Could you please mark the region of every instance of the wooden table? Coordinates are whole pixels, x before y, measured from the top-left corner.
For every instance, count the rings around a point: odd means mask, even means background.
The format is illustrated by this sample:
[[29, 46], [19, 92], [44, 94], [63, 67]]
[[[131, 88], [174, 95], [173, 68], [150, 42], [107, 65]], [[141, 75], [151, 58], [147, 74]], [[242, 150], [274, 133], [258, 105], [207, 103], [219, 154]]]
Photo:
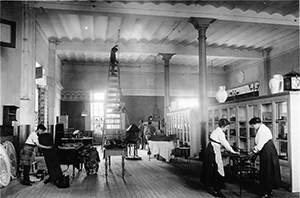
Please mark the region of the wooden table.
[[83, 144], [81, 143], [67, 143], [62, 146], [58, 146], [57, 154], [59, 159], [60, 164], [65, 165], [72, 165], [73, 167], [73, 178], [75, 174], [75, 168], [77, 168], [80, 172], [82, 168], [82, 164], [83, 160], [81, 158], [81, 151], [83, 148]]
[[93, 145], [93, 137], [83, 137], [79, 138], [61, 138], [62, 142], [65, 143], [75, 143], [79, 142], [84, 144], [85, 145], [89, 145], [87, 144]]
[[110, 168], [111, 162], [111, 156], [121, 156], [122, 160], [122, 178], [124, 178], [125, 168], [125, 149], [105, 149], [104, 148], [103, 153], [105, 160], [105, 174], [106, 178], [108, 176], [107, 169], [109, 165], [109, 169]]
[[[174, 150], [175, 146], [175, 145], [173, 141], [148, 141], [149, 145], [149, 149], [151, 153], [151, 155], [159, 155], [165, 159], [168, 163], [170, 161], [172, 152]], [[149, 156], [150, 158], [150, 155]]]

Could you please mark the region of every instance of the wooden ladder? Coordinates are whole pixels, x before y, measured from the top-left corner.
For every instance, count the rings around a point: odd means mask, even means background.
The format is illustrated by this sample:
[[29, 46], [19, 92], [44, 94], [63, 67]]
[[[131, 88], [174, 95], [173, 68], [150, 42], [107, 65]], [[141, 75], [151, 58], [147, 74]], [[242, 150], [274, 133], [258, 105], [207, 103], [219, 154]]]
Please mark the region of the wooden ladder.
[[111, 71], [112, 67], [110, 63], [109, 67], [108, 74], [108, 80], [105, 104], [104, 111], [104, 119], [103, 130], [102, 145], [108, 140], [113, 139], [115, 138], [120, 139], [125, 136], [125, 115], [124, 104], [121, 100], [122, 92], [121, 94], [120, 81], [120, 71], [119, 64], [115, 64], [114, 73], [113, 75]]

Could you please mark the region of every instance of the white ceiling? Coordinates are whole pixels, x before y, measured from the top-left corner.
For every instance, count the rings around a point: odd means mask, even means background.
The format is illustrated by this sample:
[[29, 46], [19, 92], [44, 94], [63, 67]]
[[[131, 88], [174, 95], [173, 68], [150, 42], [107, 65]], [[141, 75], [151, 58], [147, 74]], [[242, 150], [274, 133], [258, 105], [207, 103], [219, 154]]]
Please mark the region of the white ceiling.
[[[129, 0], [117, 1], [102, 1], [38, 1], [34, 3], [36, 9], [38, 28], [49, 39], [54, 39], [58, 41], [57, 52], [59, 57], [63, 63], [82, 64], [108, 65], [110, 50], [116, 43], [120, 47], [117, 56], [121, 67], [138, 67], [153, 64], [154, 58], [158, 53], [175, 53], [170, 62], [170, 66], [189, 66], [193, 67], [198, 65], [198, 33], [192, 24], [187, 21], [191, 17], [213, 18], [217, 20], [211, 24], [207, 30], [207, 64], [219, 67], [238, 64], [243, 61], [252, 62], [262, 58], [262, 49], [274, 49], [286, 42], [293, 42], [299, 44], [299, 1], [295, 0], [276, 1], [272, 0], [246, 1], [198, 1], [194, 0], [186, 1], [133, 1]], [[162, 61], [159, 57], [158, 61]]]

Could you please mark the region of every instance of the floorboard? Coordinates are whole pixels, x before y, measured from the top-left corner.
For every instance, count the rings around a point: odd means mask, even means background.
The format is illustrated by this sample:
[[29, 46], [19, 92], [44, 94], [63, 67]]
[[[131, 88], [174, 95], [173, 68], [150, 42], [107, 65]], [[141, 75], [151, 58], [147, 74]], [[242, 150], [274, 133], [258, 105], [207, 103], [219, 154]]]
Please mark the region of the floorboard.
[[[70, 188], [61, 189], [50, 183], [44, 185], [43, 181], [37, 181], [31, 186], [24, 186], [20, 183], [21, 178], [12, 180], [8, 186], [1, 188], [1, 197], [6, 198], [83, 198], [94, 198], [98, 197], [105, 198], [181, 198], [209, 198], [213, 197], [200, 182], [201, 165], [201, 161], [193, 158], [188, 164], [185, 159], [173, 160], [166, 162], [162, 159], [148, 158], [146, 150], [139, 150], [139, 155], [143, 160], [125, 160], [125, 176], [122, 180], [121, 156], [115, 156], [111, 157], [111, 165], [106, 179], [105, 174], [105, 161], [101, 159], [99, 170], [97, 175], [87, 175], [84, 169], [81, 171], [76, 170], [74, 178], [72, 175], [72, 166], [68, 170], [66, 165], [62, 165], [62, 170], [66, 171], [63, 173], [70, 176]], [[228, 198], [240, 198], [238, 181], [233, 179], [228, 179], [226, 175], [226, 189], [222, 191]], [[246, 183], [242, 191], [242, 197], [257, 197], [259, 187], [259, 183]], [[299, 193], [292, 193], [282, 188], [274, 191], [274, 198], [299, 198]], [[98, 147], [101, 158], [102, 158], [101, 148]]]

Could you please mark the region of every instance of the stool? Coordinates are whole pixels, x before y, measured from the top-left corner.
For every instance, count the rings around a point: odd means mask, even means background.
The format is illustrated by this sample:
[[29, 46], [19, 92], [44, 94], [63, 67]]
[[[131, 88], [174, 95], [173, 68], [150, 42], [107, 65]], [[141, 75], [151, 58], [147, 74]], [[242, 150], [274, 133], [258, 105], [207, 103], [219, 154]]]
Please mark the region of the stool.
[[176, 147], [174, 150], [174, 155], [175, 159], [177, 159], [177, 162], [179, 157], [183, 157], [187, 160], [187, 164], [189, 161], [190, 151], [190, 147]]

